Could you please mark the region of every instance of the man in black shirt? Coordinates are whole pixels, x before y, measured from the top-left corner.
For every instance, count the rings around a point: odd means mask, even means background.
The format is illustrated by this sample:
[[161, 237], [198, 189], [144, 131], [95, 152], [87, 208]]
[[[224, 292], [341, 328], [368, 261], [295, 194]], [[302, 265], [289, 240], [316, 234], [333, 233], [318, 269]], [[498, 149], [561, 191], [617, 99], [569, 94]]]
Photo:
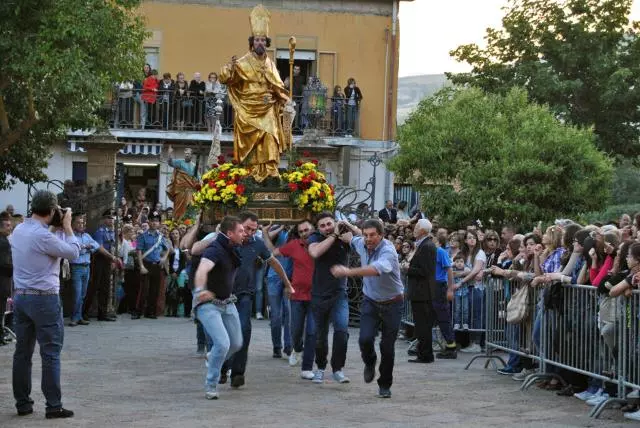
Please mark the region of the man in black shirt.
[[317, 232], [309, 237], [309, 253], [315, 260], [315, 267], [312, 285], [312, 293], [311, 308], [314, 315], [317, 335], [316, 356], [316, 364], [318, 368], [312, 382], [320, 384], [324, 382], [324, 373], [327, 363], [329, 321], [334, 327], [331, 363], [334, 379], [340, 383], [347, 383], [351, 380], [344, 375], [343, 370], [346, 360], [348, 337], [348, 319], [349, 315], [348, 300], [346, 289], [346, 278], [335, 278], [330, 271], [331, 267], [335, 265], [348, 265], [352, 226], [345, 222], [336, 223], [332, 213], [324, 212], [317, 217]]
[[222, 372], [223, 380], [228, 370], [227, 365], [231, 370], [231, 386], [237, 388], [245, 384], [245, 373], [248, 355], [248, 349], [251, 337], [251, 315], [253, 304], [253, 295], [255, 291], [255, 276], [257, 269], [257, 261], [258, 257], [265, 261], [278, 275], [282, 281], [285, 295], [289, 297], [293, 290], [290, 282], [284, 270], [279, 262], [268, 249], [262, 239], [255, 238], [255, 234], [258, 228], [258, 218], [253, 212], [243, 212], [238, 215], [244, 229], [245, 237], [242, 245], [237, 248], [241, 263], [235, 277], [233, 291], [237, 297], [236, 306], [239, 316], [242, 330], [243, 340], [242, 348], [228, 362], [223, 365]]
[[217, 386], [223, 362], [229, 358], [242, 347], [243, 339], [238, 312], [234, 304], [235, 298], [232, 293], [235, 273], [240, 265], [240, 260], [234, 248], [242, 244], [245, 234], [243, 225], [237, 217], [225, 217], [221, 222], [220, 231], [215, 239], [203, 254], [195, 276], [194, 303], [194, 312], [196, 317], [202, 324], [204, 329], [213, 340], [213, 346], [209, 355], [205, 397], [209, 399], [218, 399]]

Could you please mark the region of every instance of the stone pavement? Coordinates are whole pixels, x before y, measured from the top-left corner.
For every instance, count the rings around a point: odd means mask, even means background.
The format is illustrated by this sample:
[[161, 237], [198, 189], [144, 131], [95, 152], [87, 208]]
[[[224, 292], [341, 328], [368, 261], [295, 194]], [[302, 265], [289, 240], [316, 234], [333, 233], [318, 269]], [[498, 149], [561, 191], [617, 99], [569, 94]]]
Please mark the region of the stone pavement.
[[406, 343], [398, 340], [393, 397], [387, 400], [376, 398], [377, 384], [364, 384], [357, 342], [358, 330], [351, 330], [346, 373], [353, 382], [342, 386], [331, 381], [319, 386], [299, 378], [299, 367], [290, 368], [285, 360], [272, 359], [268, 321], [254, 321], [246, 387], [232, 391], [228, 384], [220, 387], [220, 399], [212, 402], [204, 398], [204, 361], [195, 356], [195, 325], [186, 319], [167, 318], [133, 321], [122, 315], [116, 323], [94, 322], [86, 327], [66, 328], [62, 360], [63, 405], [77, 413], [74, 418], [61, 421], [49, 421], [44, 418], [44, 399], [40, 390], [40, 359], [37, 348], [34, 357], [33, 384], [34, 414], [20, 418], [16, 416], [11, 387], [11, 349], [0, 346], [0, 427], [212, 427], [394, 427], [483, 426], [502, 427], [633, 426], [631, 421], [625, 421], [619, 411], [607, 410], [598, 421], [589, 419], [587, 406], [573, 398], [557, 397], [554, 393], [532, 389], [525, 393], [520, 392], [518, 383], [483, 367], [483, 363], [476, 363], [467, 372], [463, 369], [470, 356], [461, 354], [457, 360], [438, 361], [428, 365], [407, 364]]

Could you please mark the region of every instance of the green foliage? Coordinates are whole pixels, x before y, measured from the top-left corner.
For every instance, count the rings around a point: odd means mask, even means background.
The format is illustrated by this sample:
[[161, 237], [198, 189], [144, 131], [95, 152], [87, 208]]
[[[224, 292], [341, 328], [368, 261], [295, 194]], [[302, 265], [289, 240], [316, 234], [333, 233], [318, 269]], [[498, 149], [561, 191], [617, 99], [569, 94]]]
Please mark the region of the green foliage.
[[627, 204], [636, 204], [640, 203], [640, 170], [629, 160], [621, 162], [616, 166], [612, 189], [612, 202], [614, 205]]
[[610, 206], [602, 211], [595, 211], [580, 215], [577, 220], [583, 224], [591, 224], [597, 222], [606, 223], [613, 222], [617, 222], [622, 214], [628, 214], [633, 218], [634, 214], [640, 212], [640, 204], [636, 203], [637, 204], [623, 204]]
[[50, 144], [64, 140], [67, 129], [99, 127], [103, 124], [96, 113], [104, 102], [105, 96], [114, 82], [139, 78], [144, 61], [143, 42], [147, 35], [142, 18], [135, 12], [142, 0], [5, 0], [0, 3], [0, 107], [0, 189], [10, 188], [16, 181], [31, 182], [43, 179], [42, 169], [47, 165]]
[[504, 96], [485, 93], [477, 88], [463, 90], [444, 89], [431, 98], [423, 100], [417, 109], [398, 130], [399, 153], [389, 162], [389, 168], [403, 181], [411, 184], [423, 194], [424, 205], [428, 213], [440, 216], [441, 222], [450, 226], [466, 224], [480, 218], [486, 226], [508, 222], [520, 225], [532, 225], [539, 220], [546, 220], [577, 213], [598, 210], [608, 202], [612, 171], [611, 161], [596, 148], [592, 131], [560, 123], [547, 108], [529, 102], [525, 90], [513, 89]]
[[594, 128], [597, 146], [608, 153], [623, 156], [636, 156], [640, 154], [640, 108], [640, 66], [640, 22], [628, 23], [632, 0], [510, 0], [508, 10], [502, 21], [503, 29], [487, 29], [485, 49], [473, 44], [460, 46], [450, 53], [459, 61], [466, 62], [473, 67], [472, 72], [447, 76], [456, 84], [469, 84], [483, 89], [487, 92], [505, 94], [513, 87], [524, 87], [528, 92], [531, 100], [541, 104], [548, 104], [559, 118], [577, 125]]

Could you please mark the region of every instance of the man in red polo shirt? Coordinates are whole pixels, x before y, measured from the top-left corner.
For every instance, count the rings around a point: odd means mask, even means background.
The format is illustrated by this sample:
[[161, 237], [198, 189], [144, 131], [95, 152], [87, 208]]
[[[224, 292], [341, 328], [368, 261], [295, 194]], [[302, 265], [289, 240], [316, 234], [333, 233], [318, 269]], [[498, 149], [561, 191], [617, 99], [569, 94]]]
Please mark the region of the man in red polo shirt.
[[298, 361], [298, 355], [302, 352], [302, 366], [301, 377], [308, 380], [312, 380], [314, 376], [313, 370], [313, 362], [315, 354], [315, 346], [316, 342], [314, 318], [311, 311], [311, 291], [314, 268], [314, 262], [307, 250], [307, 239], [314, 230], [313, 225], [307, 220], [302, 220], [292, 232], [295, 237], [279, 248], [274, 248], [267, 233], [263, 235], [265, 243], [273, 251], [273, 255], [289, 257], [293, 260], [293, 274], [292, 285], [295, 291], [290, 298], [291, 328], [293, 351], [289, 360], [290, 365], [295, 366]]

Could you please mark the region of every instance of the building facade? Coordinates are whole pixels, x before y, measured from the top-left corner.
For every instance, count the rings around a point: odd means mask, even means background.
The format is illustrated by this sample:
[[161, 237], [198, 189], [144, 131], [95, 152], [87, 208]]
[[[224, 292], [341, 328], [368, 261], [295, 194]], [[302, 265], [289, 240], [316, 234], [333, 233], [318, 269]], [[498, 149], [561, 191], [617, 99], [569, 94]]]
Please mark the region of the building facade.
[[[393, 154], [396, 125], [396, 97], [399, 51], [398, 1], [384, 0], [160, 0], [143, 2], [139, 12], [145, 17], [150, 36], [145, 45], [148, 63], [158, 71], [159, 78], [168, 71], [175, 80], [178, 72], [183, 72], [189, 82], [198, 71], [205, 82], [210, 72], [216, 72], [235, 55], [240, 56], [248, 51], [249, 13], [260, 2], [271, 12], [270, 38], [272, 42], [267, 54], [276, 62], [283, 80], [289, 77], [289, 37], [296, 37], [295, 64], [300, 67], [304, 92], [295, 99], [299, 108], [293, 131], [297, 150], [308, 152], [320, 161], [331, 182], [340, 188], [365, 189], [376, 171], [375, 208], [380, 208], [385, 199], [393, 199], [393, 178], [383, 164]], [[116, 156], [119, 196], [133, 198], [141, 187], [147, 188], [147, 201], [171, 205], [165, 192], [172, 170], [166, 163], [166, 149], [171, 143], [178, 157], [186, 146], [192, 148], [199, 162], [203, 162], [209, 152], [212, 136], [206, 125], [207, 98], [197, 93], [189, 103], [171, 100], [165, 109], [158, 107], [145, 114], [146, 124], [142, 126], [138, 87], [125, 86], [116, 89], [105, 111], [111, 133], [122, 145]], [[70, 132], [67, 143], [52, 148], [52, 155], [46, 172], [50, 180], [86, 182], [92, 171], [87, 166], [87, 150], [91, 149], [91, 131]], [[354, 78], [363, 96], [355, 118], [347, 115], [348, 101], [333, 97], [335, 86], [346, 87], [349, 78]], [[218, 104], [222, 109], [222, 153], [231, 154], [233, 113], [223, 93]], [[26, 212], [26, 186], [18, 185], [8, 192], [0, 193], [0, 201], [14, 204], [18, 212]], [[383, 163], [368, 162], [375, 154]], [[281, 165], [286, 167], [286, 156]]]

